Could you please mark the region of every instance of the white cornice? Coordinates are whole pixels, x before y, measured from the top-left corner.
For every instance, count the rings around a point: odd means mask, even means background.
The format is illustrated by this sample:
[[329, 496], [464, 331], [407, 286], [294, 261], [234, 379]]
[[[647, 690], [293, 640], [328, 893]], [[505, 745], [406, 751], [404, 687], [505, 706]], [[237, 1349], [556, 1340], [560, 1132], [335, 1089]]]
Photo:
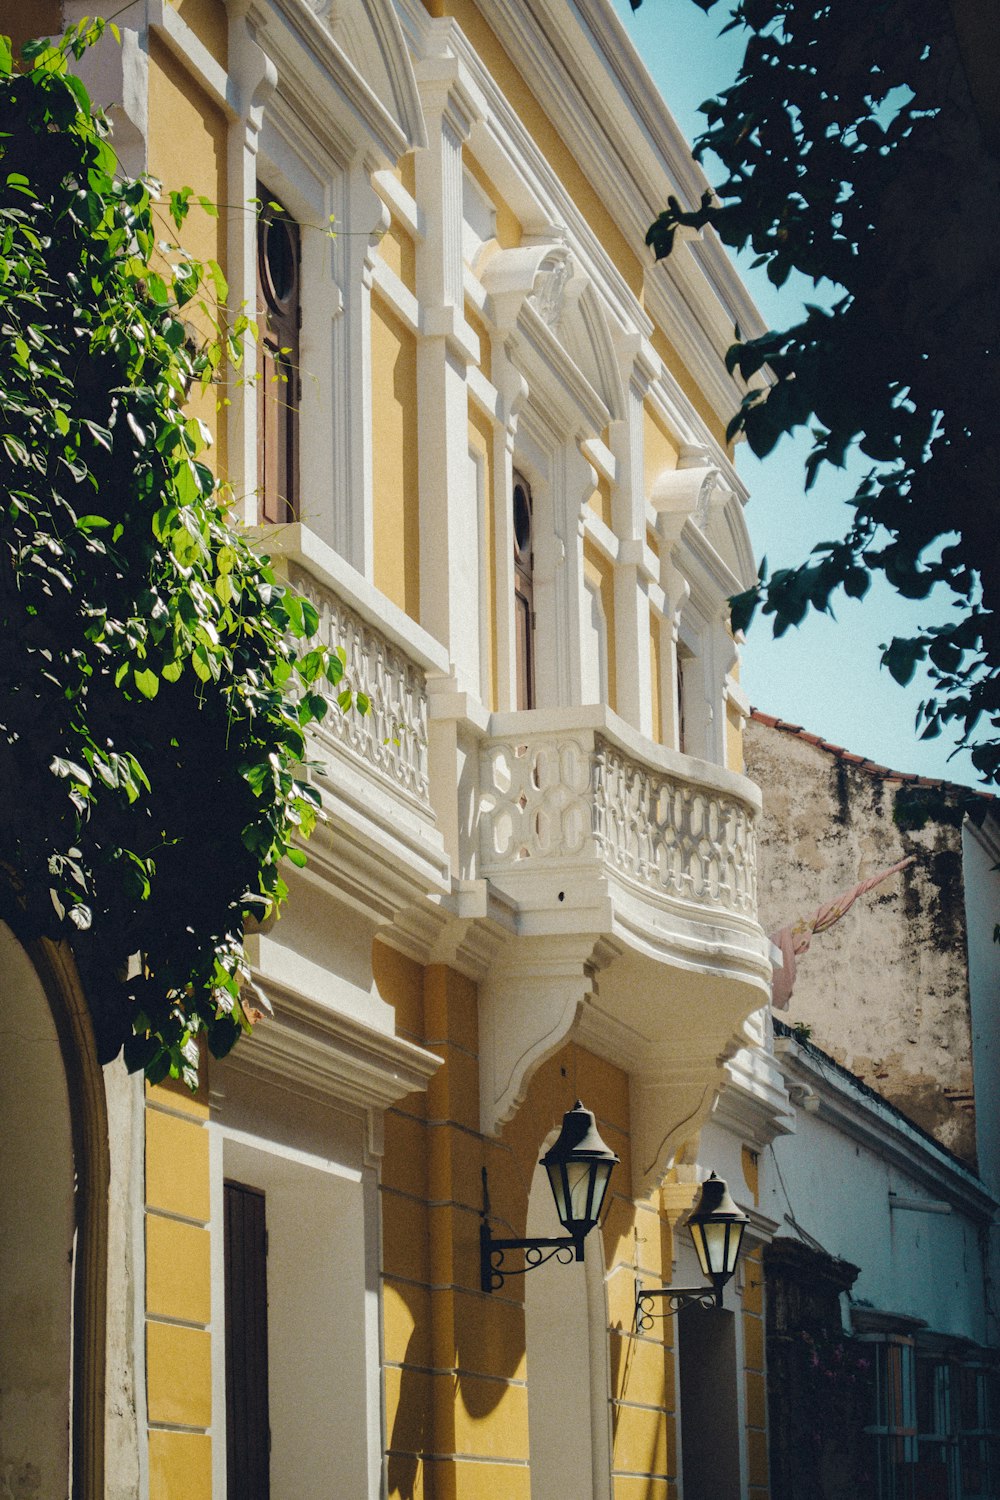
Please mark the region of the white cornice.
[[324, 1102], [348, 1103], [368, 1109], [384, 1109], [412, 1091], [423, 1090], [442, 1062], [441, 1057], [397, 1036], [377, 1030], [356, 1019], [287, 988], [270, 977], [255, 974], [255, 980], [272, 1005], [274, 1015], [257, 1023], [252, 1039], [233, 1051], [225, 1066], [257, 1078], [263, 1076]]
[[725, 1064], [727, 1080], [717, 1096], [711, 1120], [743, 1141], [751, 1142], [761, 1150], [778, 1135], [794, 1133], [794, 1114], [779, 1070], [773, 1057], [760, 1046], [744, 1046]]
[[979, 1222], [992, 1221], [998, 1205], [975, 1174], [921, 1133], [887, 1103], [864, 1092], [860, 1084], [817, 1059], [790, 1037], [775, 1040], [775, 1058], [790, 1090], [796, 1086], [809, 1091], [811, 1112], [893, 1165], [927, 1190], [932, 1197], [945, 1199], [962, 1213]]
[[[508, 198], [529, 234], [550, 234], [560, 225], [585, 271], [601, 293], [606, 308], [626, 336], [632, 330], [647, 340], [654, 326], [633, 291], [555, 171], [455, 21], [448, 19], [429, 22], [426, 16], [412, 18], [426, 46], [428, 26], [438, 28], [432, 40], [436, 50], [448, 44], [464, 64], [485, 102], [485, 117], [473, 129], [470, 146]], [[733, 338], [729, 317], [714, 302], [698, 301], [698, 274], [690, 263], [678, 270], [679, 256], [670, 275], [690, 283], [686, 296], [695, 300], [670, 299], [660, 272], [645, 278], [650, 310], [722, 422], [731, 417], [741, 388], [724, 370], [723, 355]], [[682, 441], [714, 441], [703, 419], [670, 370], [649, 347], [657, 373], [659, 401], [669, 413], [670, 426]], [[642, 223], [632, 224], [633, 242], [640, 265], [652, 266], [643, 238], [649, 219]], [[621, 194], [625, 186], [618, 176], [613, 183], [599, 182], [599, 192]], [[605, 171], [598, 152], [597, 161], [585, 163], [587, 170]], [[706, 321], [710, 305], [714, 310], [715, 325]]]
[[532, 364], [542, 374], [543, 388], [535, 394], [547, 402], [556, 401], [561, 405], [562, 429], [589, 435], [602, 432], [612, 417], [610, 411], [529, 301], [521, 307], [511, 347], [518, 347], [529, 381], [532, 386]]
[[[341, 119], [346, 108], [367, 135], [369, 144], [382, 158], [372, 166], [392, 165], [415, 144], [423, 144], [424, 134], [411, 71], [409, 83], [413, 96], [413, 117], [408, 134], [416, 134], [416, 140], [409, 139], [407, 130], [395, 120], [317, 15], [299, 0], [250, 0], [246, 17], [254, 29], [256, 41], [276, 65], [286, 92], [290, 83], [302, 105], [322, 118]], [[400, 48], [408, 72], [409, 68], [400, 36]]]
[[[533, 91], [554, 120], [573, 155], [631, 243], [639, 262], [651, 268], [644, 235], [672, 192], [696, 203], [709, 184], [690, 156], [687, 144], [606, 0], [572, 5], [562, 0], [479, 0], [480, 7]], [[664, 330], [721, 418], [729, 419], [740, 387], [725, 371], [723, 359], [736, 323], [748, 334], [764, 332], [763, 322], [715, 236], [709, 233], [697, 241], [679, 244], [669, 262], [646, 278], [649, 289], [659, 294]], [[699, 335], [710, 347], [698, 349]]]
[[485, 979], [498, 955], [516, 932], [516, 912], [512, 903], [485, 880], [461, 880], [455, 879], [450, 893], [399, 913], [393, 923], [380, 931], [379, 940], [425, 966], [432, 963], [446, 964], [478, 983]]

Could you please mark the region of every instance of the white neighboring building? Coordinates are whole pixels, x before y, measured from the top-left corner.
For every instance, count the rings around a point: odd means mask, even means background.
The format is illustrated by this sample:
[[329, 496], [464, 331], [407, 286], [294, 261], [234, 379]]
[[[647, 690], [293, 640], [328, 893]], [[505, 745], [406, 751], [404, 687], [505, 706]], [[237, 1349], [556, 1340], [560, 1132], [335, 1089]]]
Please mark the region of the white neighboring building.
[[[1000, 1495], [1000, 1388], [998, 1384], [1000, 1233], [996, 1218], [1000, 1188], [1000, 948], [993, 939], [1000, 908], [1000, 845], [993, 807], [981, 795], [900, 775], [755, 712], [745, 738], [749, 769], [763, 789], [761, 904], [765, 928], [805, 915], [855, 882], [913, 852], [918, 864], [862, 901], [833, 931], [818, 936], [802, 964], [788, 1024], [763, 1012], [746, 1024], [750, 1045], [727, 1063], [729, 1080], [679, 1175], [726, 1177], [742, 1206], [752, 1194], [750, 1252], [725, 1301], [744, 1312], [738, 1332], [752, 1353], [751, 1313], [763, 1282], [770, 1500], [836, 1500], [843, 1495], [944, 1500]], [[677, 1254], [677, 1284], [699, 1281], [692, 1254], [683, 1248]], [[742, 1419], [752, 1432], [752, 1377], [748, 1372]], [[923, 1119], [918, 1124], [903, 1110], [910, 1103]]]

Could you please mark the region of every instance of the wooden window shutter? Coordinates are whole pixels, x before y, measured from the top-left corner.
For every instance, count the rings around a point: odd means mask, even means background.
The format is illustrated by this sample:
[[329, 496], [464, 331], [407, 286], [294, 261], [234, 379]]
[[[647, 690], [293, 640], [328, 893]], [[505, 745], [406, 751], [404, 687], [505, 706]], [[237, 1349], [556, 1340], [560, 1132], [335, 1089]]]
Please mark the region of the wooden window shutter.
[[298, 514], [298, 413], [300, 389], [299, 344], [300, 322], [300, 227], [288, 214], [273, 207], [274, 197], [262, 183], [257, 186], [262, 205], [257, 224], [257, 324], [258, 456], [259, 516], [262, 521], [277, 523], [294, 520]]
[[243, 1184], [227, 1181], [224, 1186], [225, 1373], [226, 1389], [227, 1500], [270, 1500], [270, 1443], [268, 1383], [267, 1290], [266, 1262], [267, 1242], [264, 1193]]

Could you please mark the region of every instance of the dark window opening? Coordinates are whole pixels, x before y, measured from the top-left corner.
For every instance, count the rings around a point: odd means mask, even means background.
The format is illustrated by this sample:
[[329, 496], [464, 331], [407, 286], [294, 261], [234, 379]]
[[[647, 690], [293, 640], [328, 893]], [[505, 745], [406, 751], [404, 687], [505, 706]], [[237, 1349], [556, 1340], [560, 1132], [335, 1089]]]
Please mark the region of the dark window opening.
[[224, 1258], [227, 1500], [270, 1500], [270, 1452], [266, 1259], [267, 1241], [264, 1193], [242, 1184], [228, 1181], [224, 1185]]
[[299, 356], [300, 296], [300, 228], [288, 214], [274, 207], [274, 195], [258, 183], [261, 204], [257, 234], [257, 318], [258, 456], [259, 518], [265, 522], [288, 522], [298, 515], [298, 413], [300, 389]]
[[533, 505], [530, 487], [521, 475], [515, 472], [513, 495], [514, 586], [516, 689], [516, 708], [529, 709], [535, 707], [535, 626], [533, 580]]

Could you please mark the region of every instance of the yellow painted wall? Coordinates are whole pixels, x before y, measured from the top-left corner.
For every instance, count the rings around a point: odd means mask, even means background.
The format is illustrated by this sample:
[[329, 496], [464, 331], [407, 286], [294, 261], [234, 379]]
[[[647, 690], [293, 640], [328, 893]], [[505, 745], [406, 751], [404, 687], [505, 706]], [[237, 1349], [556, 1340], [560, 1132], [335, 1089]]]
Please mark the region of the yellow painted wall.
[[376, 586], [413, 619], [419, 620], [419, 550], [418, 433], [416, 389], [416, 342], [413, 334], [381, 299], [372, 295], [372, 373], [374, 533], [374, 579]]
[[656, 479], [666, 470], [676, 468], [678, 451], [671, 437], [659, 419], [646, 404], [643, 409], [644, 493], [646, 500], [650, 498]]
[[610, 529], [612, 525], [612, 504], [610, 483], [603, 475], [599, 475], [597, 486], [589, 498], [590, 507]]
[[743, 775], [744, 769], [742, 716], [738, 710], [731, 702], [727, 702], [726, 709], [726, 764], [729, 769]]
[[[745, 768], [743, 750], [743, 716], [734, 702], [727, 700], [726, 707], [726, 764], [728, 768], [740, 774], [744, 773]], [[729, 680], [738, 684], [740, 676], [740, 665], [737, 660], [729, 674]]]
[[207, 1090], [207, 1058], [201, 1058], [202, 1086], [194, 1098], [182, 1087], [166, 1084], [147, 1091], [145, 1117], [145, 1267], [147, 1418], [151, 1500], [211, 1500], [211, 1430], [212, 1425], [209, 1150]]
[[228, 56], [228, 23], [224, 0], [168, 0], [169, 4], [175, 9], [217, 62], [226, 68]]
[[[677, 381], [717, 440], [732, 454], [732, 445], [727, 442], [725, 434], [726, 421], [721, 421], [690, 374], [674, 347], [661, 328], [655, 326], [650, 340], [664, 364]], [[733, 412], [738, 408], [738, 394], [734, 387], [733, 394]]]
[[616, 710], [616, 661], [613, 564], [587, 539], [584, 544], [584, 574], [588, 582], [599, 590], [606, 626], [608, 704], [612, 710]]
[[495, 711], [498, 707], [497, 682], [498, 678], [497, 649], [495, 483], [493, 468], [493, 427], [488, 417], [470, 401], [469, 410], [469, 438], [470, 450], [476, 453], [483, 466], [485, 492], [486, 532], [488, 539], [488, 567], [486, 571], [486, 585], [487, 591], [486, 610], [489, 631], [487, 667], [488, 671], [488, 706]]
[[501, 249], [516, 248], [521, 243], [522, 229], [520, 221], [494, 183], [468, 149], [463, 150], [463, 164], [493, 204], [496, 211], [496, 241]]
[[491, 337], [488, 327], [469, 302], [465, 301], [465, 319], [479, 340], [480, 346], [480, 369], [488, 380], [492, 380], [492, 354]]
[[377, 252], [408, 290], [415, 293], [416, 286], [415, 251], [413, 239], [397, 219], [393, 219], [389, 228], [380, 240]]
[[[209, 98], [171, 52], [153, 35], [150, 39], [149, 88], [149, 170], [163, 183], [164, 191], [189, 186], [215, 204], [226, 204], [227, 121], [221, 109]], [[225, 272], [225, 214], [213, 217], [196, 205], [190, 212], [179, 237], [187, 253], [202, 261], [216, 260]], [[218, 410], [219, 387], [210, 387], [206, 393], [196, 393], [189, 402], [193, 413], [206, 423], [213, 435], [212, 460], [224, 474], [226, 465], [226, 429]], [[202, 335], [213, 335], [209, 322], [192, 303], [184, 312]], [[163, 214], [163, 237], [173, 239], [174, 226]], [[210, 282], [200, 298], [213, 306], [214, 297]]]
[[603, 1230], [607, 1272], [615, 1500], [665, 1500], [672, 1495], [676, 1463], [674, 1367], [670, 1323], [637, 1337], [633, 1325], [636, 1269], [650, 1283], [670, 1274], [671, 1234], [658, 1200], [638, 1205], [632, 1201], [628, 1078], [619, 1068], [574, 1045], [567, 1045], [535, 1071], [522, 1106], [497, 1140], [479, 1132], [477, 991], [473, 983], [443, 965], [422, 966], [376, 942], [372, 962], [379, 992], [395, 1006], [397, 1030], [444, 1059], [426, 1094], [411, 1095], [387, 1112], [382, 1180], [384, 1335], [388, 1494], [401, 1500], [530, 1500], [527, 1385], [531, 1361], [526, 1347], [522, 1281], [517, 1277], [489, 1296], [479, 1290], [478, 1238], [482, 1166], [488, 1168], [492, 1213], [515, 1236], [525, 1233], [528, 1192], [541, 1144], [578, 1096], [595, 1111], [601, 1135], [619, 1156]]
[[399, 160], [396, 170], [396, 174], [401, 184], [413, 199], [416, 190], [415, 173], [415, 154], [411, 152]]

